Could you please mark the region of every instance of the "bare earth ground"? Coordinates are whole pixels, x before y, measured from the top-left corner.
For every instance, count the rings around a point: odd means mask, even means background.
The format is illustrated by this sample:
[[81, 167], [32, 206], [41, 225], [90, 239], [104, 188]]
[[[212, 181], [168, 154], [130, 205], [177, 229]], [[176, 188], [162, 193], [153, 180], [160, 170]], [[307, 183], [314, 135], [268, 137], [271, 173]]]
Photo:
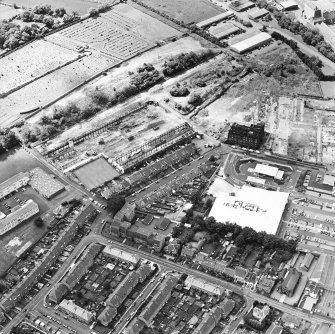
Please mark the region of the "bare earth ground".
[[206, 0], [192, 0], [192, 3], [188, 0], [168, 0], [170, 1], [162, 0], [141, 0], [146, 4], [180, 21], [184, 21], [186, 23], [199, 22], [219, 14], [221, 13], [220, 9], [212, 4]]
[[335, 82], [333, 81], [321, 81], [320, 83], [324, 98], [335, 98]]

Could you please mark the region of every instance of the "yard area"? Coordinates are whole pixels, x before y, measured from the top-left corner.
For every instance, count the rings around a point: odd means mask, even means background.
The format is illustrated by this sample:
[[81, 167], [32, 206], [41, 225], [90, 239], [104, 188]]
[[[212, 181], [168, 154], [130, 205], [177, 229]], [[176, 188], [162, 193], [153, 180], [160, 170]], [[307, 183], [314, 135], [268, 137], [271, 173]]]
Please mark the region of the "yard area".
[[192, 6], [188, 0], [172, 0], [168, 1], [162, 0], [141, 0], [146, 4], [154, 8], [159, 11], [168, 15], [180, 21], [184, 21], [186, 23], [199, 22], [220, 14], [222, 10], [210, 2], [206, 0], [192, 0]]

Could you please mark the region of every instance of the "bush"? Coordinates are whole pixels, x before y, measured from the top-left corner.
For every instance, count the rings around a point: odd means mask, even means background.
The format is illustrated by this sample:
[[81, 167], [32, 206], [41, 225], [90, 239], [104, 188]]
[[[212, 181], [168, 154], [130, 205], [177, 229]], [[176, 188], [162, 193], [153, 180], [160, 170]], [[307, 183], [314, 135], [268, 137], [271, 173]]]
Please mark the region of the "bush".
[[187, 87], [181, 87], [173, 86], [173, 87], [170, 91], [171, 96], [178, 97], [184, 97], [190, 94], [190, 93]]
[[198, 94], [193, 94], [190, 98], [188, 102], [190, 104], [194, 106], [198, 106], [202, 104], [203, 100], [201, 96]]
[[97, 9], [93, 8], [90, 9], [88, 15], [89, 13], [89, 17], [95, 17], [99, 15], [99, 11]]

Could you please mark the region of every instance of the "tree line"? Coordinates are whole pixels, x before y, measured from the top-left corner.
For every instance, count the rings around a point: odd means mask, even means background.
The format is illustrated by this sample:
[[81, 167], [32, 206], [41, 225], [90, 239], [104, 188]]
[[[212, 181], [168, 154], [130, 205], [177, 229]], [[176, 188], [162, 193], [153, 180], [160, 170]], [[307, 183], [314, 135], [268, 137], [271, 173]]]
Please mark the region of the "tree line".
[[301, 51], [298, 46], [296, 41], [287, 38], [279, 33], [275, 31], [270, 35], [274, 38], [274, 39], [283, 41], [286, 44], [292, 48], [303, 63], [307, 65], [314, 73], [318, 78], [320, 80], [334, 81], [335, 80], [335, 76], [333, 75], [325, 75], [322, 70], [323, 63], [322, 62], [318, 57], [314, 56], [310, 56]]
[[8, 129], [1, 129], [0, 127], [0, 154], [5, 153], [6, 151], [11, 149], [15, 147], [19, 144], [19, 141], [14, 132], [13, 132]]

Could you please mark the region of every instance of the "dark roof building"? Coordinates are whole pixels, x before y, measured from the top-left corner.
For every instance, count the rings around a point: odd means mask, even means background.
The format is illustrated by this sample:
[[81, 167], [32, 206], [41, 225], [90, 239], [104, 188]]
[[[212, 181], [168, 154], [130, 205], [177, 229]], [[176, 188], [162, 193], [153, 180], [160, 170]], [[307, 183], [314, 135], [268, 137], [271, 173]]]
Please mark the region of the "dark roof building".
[[263, 141], [265, 133], [264, 128], [264, 123], [257, 124], [253, 124], [249, 126], [234, 123], [231, 127], [229, 131], [228, 136], [227, 143], [233, 145], [237, 145], [248, 148], [254, 149], [258, 149], [261, 145]]
[[287, 275], [279, 289], [281, 292], [281, 293], [285, 294], [290, 297], [294, 294], [295, 289], [302, 275], [301, 273], [294, 268], [289, 270]]
[[301, 269], [307, 271], [308, 271], [314, 259], [314, 255], [310, 253], [307, 253], [304, 258], [300, 266]]
[[210, 334], [219, 322], [221, 318], [222, 314], [222, 310], [218, 306], [213, 308], [210, 312], [205, 315], [203, 319], [194, 331], [193, 334]]
[[125, 334], [138, 334], [143, 330], [144, 326], [145, 326], [143, 322], [137, 318], [136, 317], [124, 331]]
[[143, 220], [142, 223], [145, 225], [150, 225], [152, 222], [154, 218], [155, 217], [151, 214], [147, 214]]
[[53, 302], [58, 304], [69, 290], [68, 289], [66, 285], [62, 283], [60, 283], [50, 292], [49, 296], [49, 300]]
[[161, 285], [160, 284], [159, 290], [153, 297], [146, 307], [144, 309], [138, 318], [142, 321], [148, 326], [149, 326], [152, 321], [157, 314], [166, 302], [170, 297], [173, 289], [177, 283], [179, 279], [174, 276], [170, 276], [165, 279]]
[[155, 228], [165, 231], [167, 229], [171, 222], [170, 220], [164, 217], [160, 217], [156, 223]]

